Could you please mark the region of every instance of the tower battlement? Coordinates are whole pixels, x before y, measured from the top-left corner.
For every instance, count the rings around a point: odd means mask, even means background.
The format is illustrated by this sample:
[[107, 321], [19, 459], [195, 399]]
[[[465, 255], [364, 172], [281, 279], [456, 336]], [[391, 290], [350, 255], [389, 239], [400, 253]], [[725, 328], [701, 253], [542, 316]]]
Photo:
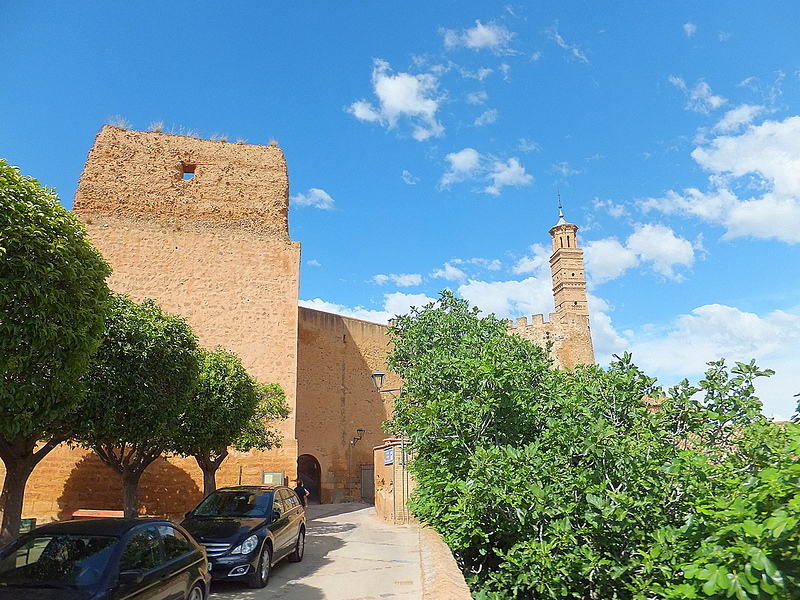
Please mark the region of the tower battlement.
[[277, 147], [212, 141], [164, 133], [132, 131], [106, 125], [97, 135], [79, 183], [74, 202], [74, 210], [84, 216], [110, 216], [140, 220], [165, 221], [197, 228], [217, 228], [245, 230], [288, 240], [288, 174], [283, 152]]

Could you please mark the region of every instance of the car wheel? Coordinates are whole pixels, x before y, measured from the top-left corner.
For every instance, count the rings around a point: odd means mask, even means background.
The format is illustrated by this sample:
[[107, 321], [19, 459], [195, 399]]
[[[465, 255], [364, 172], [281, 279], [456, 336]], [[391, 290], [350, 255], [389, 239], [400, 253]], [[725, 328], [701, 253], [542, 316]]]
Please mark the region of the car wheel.
[[249, 583], [251, 588], [262, 588], [266, 586], [269, 579], [271, 568], [271, 550], [267, 542], [265, 541], [255, 572], [251, 577]]
[[296, 544], [294, 551], [289, 555], [288, 560], [291, 562], [301, 562], [304, 554], [305, 542], [305, 529], [301, 527]]
[[190, 592], [186, 600], [204, 600], [204, 594], [203, 590], [200, 585], [195, 585]]

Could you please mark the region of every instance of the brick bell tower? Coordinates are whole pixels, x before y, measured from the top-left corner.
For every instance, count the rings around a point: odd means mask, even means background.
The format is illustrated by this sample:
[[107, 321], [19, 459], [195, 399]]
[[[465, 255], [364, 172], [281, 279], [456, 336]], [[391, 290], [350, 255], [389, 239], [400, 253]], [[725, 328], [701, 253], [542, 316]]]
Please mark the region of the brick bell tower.
[[567, 222], [564, 218], [561, 202], [559, 197], [559, 221], [549, 232], [552, 239], [553, 251], [550, 260], [556, 315], [575, 314], [588, 316], [585, 275], [582, 250], [578, 247], [576, 233], [579, 228], [575, 225]]
[[559, 221], [550, 231], [553, 249], [550, 260], [555, 309], [549, 316], [549, 321], [545, 321], [542, 314], [534, 315], [530, 324], [527, 317], [518, 318], [515, 323], [509, 322], [509, 333], [520, 336], [544, 348], [550, 348], [550, 354], [556, 368], [573, 369], [578, 365], [590, 365], [595, 363], [587, 302], [586, 285], [582, 250], [578, 247], [576, 233], [579, 227], [565, 221], [559, 195]]

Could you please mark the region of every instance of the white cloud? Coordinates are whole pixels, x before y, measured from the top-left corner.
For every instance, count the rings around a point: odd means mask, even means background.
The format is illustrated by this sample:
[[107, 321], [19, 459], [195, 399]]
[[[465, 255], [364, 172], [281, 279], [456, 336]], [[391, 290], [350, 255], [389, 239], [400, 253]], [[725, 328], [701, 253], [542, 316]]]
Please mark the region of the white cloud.
[[391, 275], [378, 274], [373, 277], [373, 280], [379, 285], [383, 285], [390, 281], [401, 287], [420, 285], [422, 281], [422, 276], [419, 274], [389, 274]]
[[533, 245], [529, 248], [532, 254], [529, 256], [525, 256], [518, 260], [514, 267], [512, 267], [512, 273], [517, 274], [522, 274], [531, 273], [540, 278], [545, 278], [550, 276], [549, 265], [549, 260], [552, 249], [538, 243]]
[[445, 173], [440, 181], [440, 187], [446, 187], [453, 183], [464, 181], [473, 177], [481, 170], [481, 156], [474, 148], [466, 148], [458, 152], [448, 154], [444, 157], [450, 164], [449, 170]]
[[676, 236], [670, 228], [662, 225], [636, 225], [636, 231], [628, 238], [627, 247], [636, 254], [644, 262], [652, 261], [654, 271], [670, 279], [681, 281], [685, 278], [675, 273], [673, 268], [677, 265], [692, 267], [694, 260], [694, 249], [691, 243], [683, 238]]
[[731, 133], [737, 131], [744, 125], [748, 125], [761, 113], [765, 110], [764, 106], [744, 104], [726, 112], [722, 119], [714, 126], [713, 131], [721, 133]]
[[311, 266], [315, 266], [317, 267], [321, 266], [321, 263], [319, 261], [313, 259], [311, 260], [306, 261], [306, 265], [307, 264]]
[[532, 175], [526, 173], [525, 169], [519, 162], [517, 158], [510, 158], [507, 162], [495, 161], [492, 166], [492, 170], [487, 177], [493, 182], [483, 190], [493, 195], [499, 195], [502, 187], [510, 185], [517, 186], [529, 185], [533, 183], [534, 179]]
[[620, 335], [613, 326], [609, 313], [612, 309], [604, 300], [591, 294], [587, 294], [587, 302], [590, 314], [591, 338], [596, 359], [599, 364], [605, 364], [609, 362], [614, 354], [620, 355], [629, 348], [629, 342], [627, 338]]
[[[681, 193], [670, 191], [660, 198], [648, 198], [639, 203], [644, 210], [654, 209], [669, 214], [681, 214], [726, 227], [725, 239], [750, 236], [758, 238], [776, 239], [789, 243], [800, 243], [800, 115], [780, 121], [766, 121], [759, 125], [751, 125], [740, 135], [719, 136], [692, 152], [692, 156], [699, 165], [710, 173], [708, 191], [688, 187]], [[748, 194], [747, 198], [740, 198], [737, 193]]]
[[595, 197], [593, 201], [593, 206], [595, 210], [603, 210], [611, 216], [615, 218], [620, 218], [627, 215], [628, 211], [624, 205], [618, 204], [610, 200], [600, 200], [599, 198]]
[[435, 117], [443, 97], [438, 96], [438, 79], [431, 73], [414, 75], [407, 73], [393, 74], [388, 62], [375, 58], [373, 67], [372, 78], [373, 90], [378, 99], [379, 104], [377, 108], [365, 100], [356, 101], [346, 109], [359, 120], [367, 122], [377, 122], [391, 129], [395, 128], [401, 118], [407, 119], [413, 128], [412, 136], [419, 141], [443, 135], [444, 128]]
[[444, 38], [445, 47], [450, 49], [462, 46], [477, 51], [487, 49], [497, 54], [509, 52], [509, 45], [515, 34], [504, 26], [491, 22], [485, 25], [477, 19], [475, 27], [459, 31], [448, 29], [439, 30]]
[[465, 281], [468, 275], [462, 270], [454, 266], [448, 262], [441, 269], [437, 269], [432, 272], [430, 276], [433, 278], [443, 278], [449, 281]]
[[563, 161], [552, 166], [553, 171], [559, 174], [563, 177], [566, 177], [582, 173], [584, 171], [574, 169], [568, 162]]
[[322, 189], [314, 188], [310, 188], [307, 194], [303, 194], [301, 193], [291, 197], [290, 201], [292, 205], [301, 206], [312, 206], [316, 208], [329, 210], [334, 208], [334, 199]]
[[779, 413], [786, 417], [791, 416], [797, 401], [791, 397], [800, 390], [800, 372], [797, 368], [797, 357], [800, 353], [800, 315], [777, 311], [761, 316], [721, 304], [711, 304], [695, 308], [690, 315], [681, 315], [665, 328], [654, 328], [651, 332], [632, 338], [630, 349], [634, 356], [634, 362], [646, 372], [658, 376], [664, 384], [672, 385], [684, 377], [695, 380], [707, 369], [707, 362], [724, 357], [731, 367], [735, 361], [748, 362], [754, 357], [759, 367], [776, 369], [776, 376], [757, 385], [757, 391], [765, 402], [765, 414]]
[[547, 29], [548, 36], [562, 48], [568, 51], [572, 57], [584, 63], [588, 64], [588, 59], [585, 54], [577, 44], [568, 44], [558, 32], [557, 23]]
[[675, 271], [676, 266], [692, 267], [694, 260], [694, 248], [691, 242], [678, 236], [668, 227], [657, 224], [636, 224], [634, 233], [629, 236], [624, 245], [614, 237], [591, 241], [583, 245], [586, 271], [589, 281], [594, 285], [615, 279], [621, 276], [629, 269], [648, 262], [652, 264], [652, 269], [657, 273], [667, 278], [677, 281], [683, 281], [683, 276]]
[[404, 182], [409, 185], [414, 185], [419, 182], [419, 178], [411, 174], [408, 170], [403, 170], [401, 177]]
[[483, 112], [480, 116], [475, 119], [474, 124], [477, 127], [493, 123], [497, 120], [498, 116], [498, 111], [495, 109], [490, 109]]
[[475, 91], [477, 92], [472, 92], [467, 95], [467, 103], [474, 105], [480, 105], [485, 103], [488, 99], [488, 94], [484, 91]]
[[527, 152], [540, 151], [541, 147], [536, 142], [529, 140], [525, 138], [521, 138], [518, 143], [518, 149], [522, 152]]
[[308, 308], [321, 311], [380, 324], [386, 324], [397, 315], [406, 314], [412, 306], [421, 307], [435, 300], [423, 294], [407, 294], [396, 292], [384, 295], [384, 305], [382, 310], [367, 309], [359, 306], [353, 308], [328, 302], [318, 298], [311, 300], [300, 300], [299, 305]]
[[385, 310], [393, 316], [400, 315], [408, 313], [411, 307], [422, 307], [436, 300], [423, 294], [407, 294], [396, 292], [385, 295]]
[[511, 158], [505, 162], [483, 156], [472, 148], [466, 148], [460, 151], [448, 154], [444, 157], [450, 165], [449, 169], [445, 172], [440, 181], [440, 188], [446, 188], [452, 184], [469, 180], [482, 179], [492, 182], [481, 191], [497, 196], [503, 187], [510, 185], [515, 186], [530, 185], [534, 180], [533, 176], [527, 173], [517, 158]]
[[[494, 71], [494, 69], [487, 67], [481, 67], [474, 71], [458, 67], [458, 71], [462, 77], [469, 79], [475, 79], [479, 81], [485, 81]], [[480, 98], [480, 92], [476, 92], [477, 96], [475, 98]], [[469, 96], [467, 101], [470, 101]]]
[[497, 259], [471, 258], [473, 259], [455, 259], [450, 263], [454, 264], [471, 265], [476, 265], [481, 268], [492, 271], [496, 271], [502, 269], [502, 263]]
[[707, 114], [725, 104], [727, 100], [721, 96], [713, 94], [709, 85], [703, 81], [699, 81], [694, 88], [689, 89], [684, 80], [678, 77], [670, 76], [668, 81], [683, 92], [688, 99], [684, 109]]
[[594, 285], [618, 278], [628, 270], [639, 264], [639, 258], [635, 252], [625, 247], [614, 237], [587, 242], [584, 246], [585, 267], [588, 278]]
[[690, 38], [694, 36], [697, 30], [697, 26], [690, 22], [688, 22], [683, 25], [683, 29], [687, 37]]
[[530, 60], [533, 62], [539, 61], [542, 57], [544, 52], [538, 51], [531, 54]]
[[531, 277], [520, 281], [513, 281], [490, 282], [472, 280], [458, 287], [458, 293], [473, 305], [478, 307], [485, 313], [491, 313], [500, 318], [510, 318], [523, 315], [542, 314], [548, 314], [554, 310], [552, 288], [549, 278], [541, 278]]

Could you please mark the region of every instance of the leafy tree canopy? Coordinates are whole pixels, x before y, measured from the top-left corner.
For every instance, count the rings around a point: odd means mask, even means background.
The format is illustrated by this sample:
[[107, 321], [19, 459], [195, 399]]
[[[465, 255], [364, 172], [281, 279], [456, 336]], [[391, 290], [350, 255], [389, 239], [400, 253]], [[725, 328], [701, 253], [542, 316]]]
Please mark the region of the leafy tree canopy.
[[394, 348], [389, 365], [405, 382], [388, 427], [411, 437], [415, 458], [411, 466], [419, 484], [411, 503], [414, 514], [440, 531], [452, 549], [477, 599], [545, 599], [754, 598], [800, 597], [798, 582], [800, 481], [797, 469], [799, 435], [796, 426], [776, 425], [762, 417], [752, 382], [771, 373], [739, 362], [730, 372], [722, 361], [714, 363], [697, 387], [685, 382], [664, 393], [624, 355], [606, 369], [585, 365], [568, 372], [552, 369], [542, 350], [506, 332], [504, 325], [444, 291], [438, 301], [397, 319], [391, 328]]
[[208, 450], [221, 452], [233, 444], [254, 414], [260, 402], [260, 391], [258, 383], [249, 375], [237, 355], [222, 349], [212, 351], [200, 350], [199, 375], [191, 406], [184, 413], [178, 436], [179, 445], [185, 454], [193, 455]]
[[108, 300], [108, 291], [105, 280], [111, 269], [100, 254], [90, 243], [80, 222], [61, 206], [55, 194], [0, 159], [0, 373], [0, 456], [7, 467], [0, 502], [4, 511], [0, 545], [18, 534], [26, 482], [37, 463], [70, 433], [64, 423], [65, 418], [81, 399], [85, 389], [80, 382], [88, 367], [90, 357], [99, 344]]
[[89, 390], [74, 423], [76, 440], [84, 446], [94, 449], [100, 458], [120, 475], [125, 493], [125, 510], [127, 517], [138, 514], [138, 481], [144, 469], [166, 450], [179, 450], [176, 438], [182, 417], [192, 399], [198, 376], [198, 356], [196, 335], [182, 318], [164, 313], [152, 300], [146, 300], [139, 304], [122, 295], [112, 295], [111, 310], [107, 319], [104, 339], [93, 359], [87, 378]]
[[109, 265], [87, 239], [84, 227], [72, 214], [62, 207], [54, 193], [0, 159], [0, 366], [3, 376], [0, 385], [0, 437], [6, 439], [40, 433], [58, 426], [59, 422], [81, 397], [84, 387], [79, 383], [88, 366], [89, 358], [100, 342], [108, 295], [105, 279], [110, 273]]
[[228, 447], [233, 446], [244, 451], [255, 448], [266, 449], [280, 445], [280, 434], [267, 422], [288, 416], [288, 408], [282, 388], [278, 384], [261, 385], [249, 375], [236, 355], [220, 348], [212, 352], [200, 350], [200, 371], [193, 400], [183, 416], [180, 428], [177, 432], [175, 451], [195, 457], [204, 475], [204, 491], [206, 495], [216, 489], [215, 474], [228, 454]]

